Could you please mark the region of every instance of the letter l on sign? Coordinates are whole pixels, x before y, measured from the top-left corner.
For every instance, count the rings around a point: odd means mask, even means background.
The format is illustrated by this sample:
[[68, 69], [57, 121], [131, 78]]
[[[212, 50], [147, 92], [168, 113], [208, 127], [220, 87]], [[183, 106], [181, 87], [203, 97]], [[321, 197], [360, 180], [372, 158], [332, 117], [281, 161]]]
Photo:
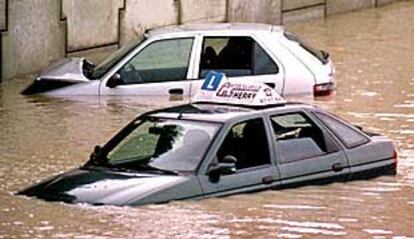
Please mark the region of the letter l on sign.
[[217, 72], [211, 71], [207, 73], [206, 78], [201, 88], [202, 90], [215, 91], [216, 91], [224, 75], [225, 74]]

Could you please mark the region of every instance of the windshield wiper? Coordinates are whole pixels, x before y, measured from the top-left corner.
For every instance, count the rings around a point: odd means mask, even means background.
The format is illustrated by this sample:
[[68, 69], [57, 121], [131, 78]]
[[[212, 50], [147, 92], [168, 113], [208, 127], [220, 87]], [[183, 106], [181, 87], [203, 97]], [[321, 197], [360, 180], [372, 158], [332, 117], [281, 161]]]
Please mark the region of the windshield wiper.
[[146, 170], [151, 171], [158, 171], [168, 175], [176, 175], [180, 174], [176, 171], [163, 169], [152, 166], [148, 164], [139, 164], [138, 166], [142, 168], [143, 170], [148, 171]]
[[158, 168], [145, 164], [137, 164], [139, 165], [135, 165], [132, 167], [123, 166], [111, 165], [86, 165], [81, 168], [83, 168], [87, 169], [102, 170], [107, 170], [121, 172], [139, 173], [150, 172], [161, 172], [162, 174], [169, 175], [179, 175], [179, 173], [175, 171], [162, 169]]
[[112, 171], [121, 172], [134, 173], [143, 172], [139, 170], [126, 167], [119, 166], [113, 165], [92, 165], [86, 165], [81, 167], [80, 168], [80, 169], [84, 169], [98, 171]]

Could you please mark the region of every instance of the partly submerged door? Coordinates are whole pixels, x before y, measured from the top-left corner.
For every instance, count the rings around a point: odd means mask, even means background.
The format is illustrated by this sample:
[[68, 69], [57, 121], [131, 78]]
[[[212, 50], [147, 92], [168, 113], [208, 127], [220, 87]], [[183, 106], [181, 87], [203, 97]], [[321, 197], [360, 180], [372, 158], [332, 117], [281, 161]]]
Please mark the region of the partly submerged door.
[[198, 66], [198, 71], [197, 80], [193, 80], [191, 94], [195, 94], [200, 87], [208, 71], [216, 71], [224, 74], [234, 82], [259, 82], [267, 84], [281, 94], [283, 89], [284, 79], [283, 67], [267, 52], [265, 47], [259, 43], [256, 39], [251, 36], [204, 36], [202, 42], [202, 47], [198, 50], [199, 60], [194, 66]]
[[[193, 37], [186, 38], [164, 39], [153, 41], [146, 46], [134, 56], [106, 81], [101, 84], [101, 95], [129, 95], [152, 96], [172, 96], [176, 95], [185, 96], [189, 95], [190, 80], [187, 80], [194, 41]], [[119, 78], [117, 84], [109, 84], [112, 77]]]
[[[228, 128], [227, 132], [221, 135], [221, 141], [219, 144], [218, 149], [214, 154], [213, 158], [210, 162], [206, 162], [200, 170], [199, 177], [204, 194], [208, 197], [213, 196], [219, 196], [245, 192], [257, 190], [261, 190], [272, 187], [278, 184], [279, 175], [271, 159], [273, 156], [269, 150], [269, 135], [266, 131], [262, 117], [236, 123]], [[222, 160], [227, 156], [232, 156], [237, 159], [236, 168], [236, 173], [225, 175], [219, 175], [219, 177], [213, 177], [209, 172], [210, 167]]]
[[321, 183], [346, 179], [349, 175], [350, 170], [347, 158], [344, 152], [326, 129], [313, 121], [309, 115], [302, 111], [293, 111], [295, 112], [280, 113], [269, 117], [272, 125], [275, 144], [275, 151], [278, 156], [278, 167], [280, 170], [282, 186], [290, 186], [311, 183]]

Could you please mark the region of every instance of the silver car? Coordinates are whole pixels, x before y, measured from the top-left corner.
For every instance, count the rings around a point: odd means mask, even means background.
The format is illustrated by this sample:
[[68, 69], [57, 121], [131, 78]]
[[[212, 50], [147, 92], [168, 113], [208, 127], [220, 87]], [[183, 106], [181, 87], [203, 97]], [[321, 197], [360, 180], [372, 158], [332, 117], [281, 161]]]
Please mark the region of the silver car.
[[98, 65], [93, 64], [84, 58], [63, 59], [42, 71], [32, 84], [21, 93], [26, 94], [42, 94], [66, 96], [71, 95], [128, 95], [151, 96], [170, 95], [193, 96], [200, 87], [207, 72], [212, 70], [224, 73], [230, 79], [234, 81], [255, 81], [264, 83], [272, 87], [282, 96], [302, 95], [304, 94], [317, 96], [330, 94], [334, 89], [334, 67], [328, 53], [320, 50], [316, 50], [299, 40], [296, 36], [280, 27], [262, 24], [220, 23], [222, 24], [208, 24], [173, 26], [149, 31], [142, 40], [121, 48], [108, 57]]

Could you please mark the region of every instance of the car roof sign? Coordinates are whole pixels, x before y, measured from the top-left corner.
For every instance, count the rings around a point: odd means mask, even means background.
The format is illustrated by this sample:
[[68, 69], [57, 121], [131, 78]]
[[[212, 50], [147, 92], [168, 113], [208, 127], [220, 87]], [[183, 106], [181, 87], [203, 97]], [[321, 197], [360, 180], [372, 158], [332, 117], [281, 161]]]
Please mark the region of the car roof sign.
[[257, 107], [285, 104], [286, 102], [274, 89], [263, 83], [257, 82], [250, 82], [228, 79], [222, 72], [210, 71], [206, 74], [206, 78], [201, 87], [195, 95], [192, 100], [193, 103], [198, 102], [204, 102], [225, 104], [250, 106]]

